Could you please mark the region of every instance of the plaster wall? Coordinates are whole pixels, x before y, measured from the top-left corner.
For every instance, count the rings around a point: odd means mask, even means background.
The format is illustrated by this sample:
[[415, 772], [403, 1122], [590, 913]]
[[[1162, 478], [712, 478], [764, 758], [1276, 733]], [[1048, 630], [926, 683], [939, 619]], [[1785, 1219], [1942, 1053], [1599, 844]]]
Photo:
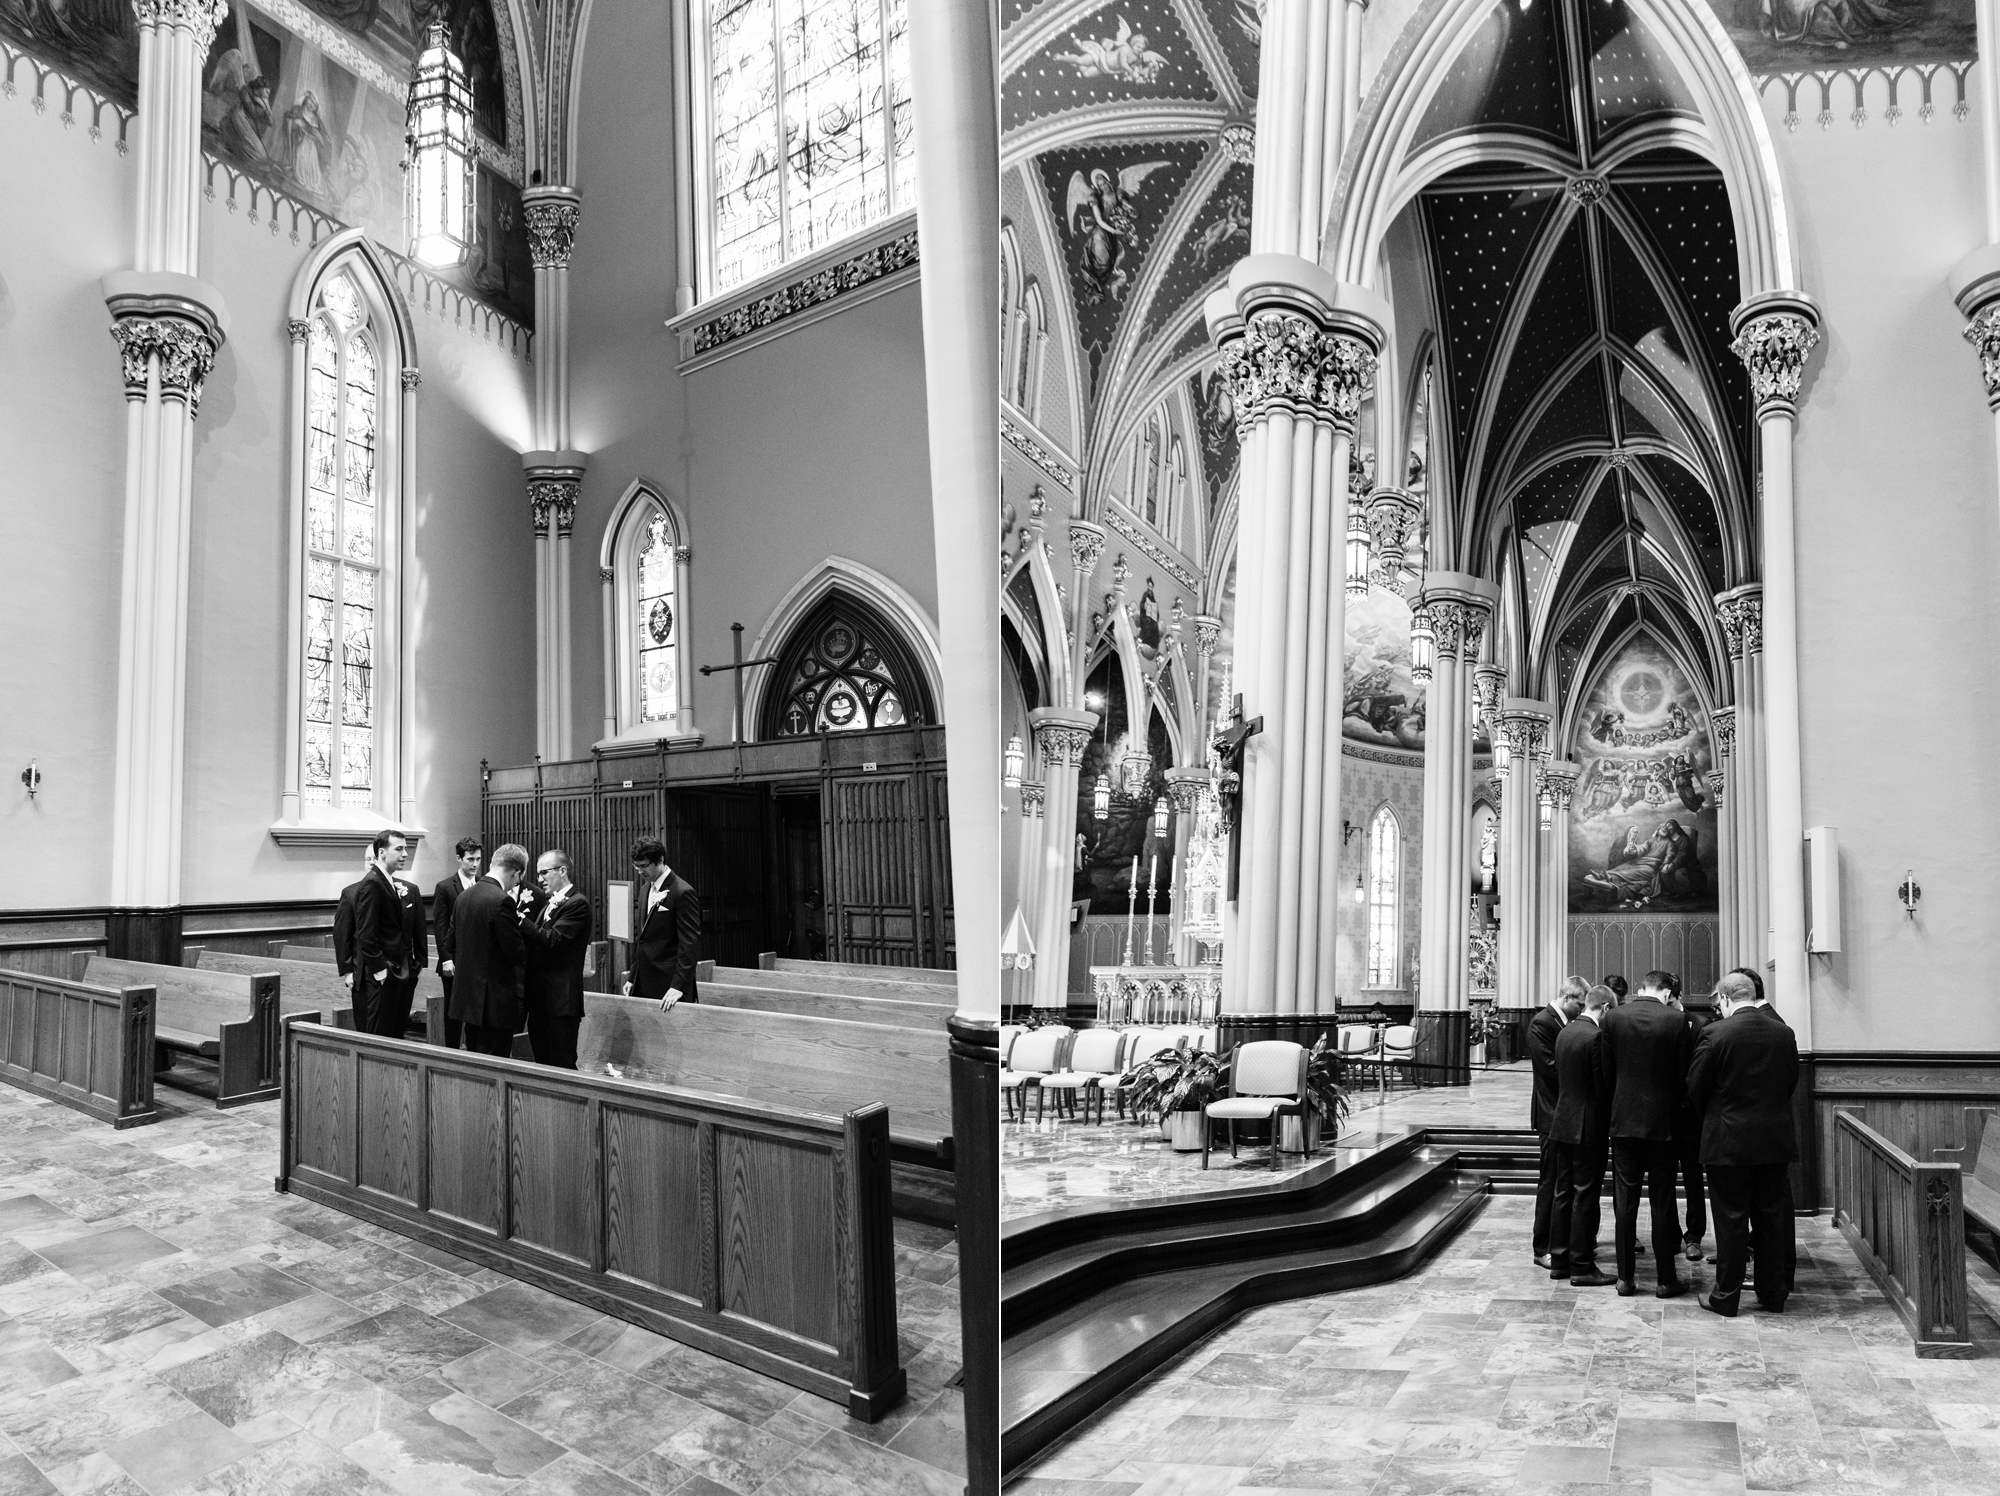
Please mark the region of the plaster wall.
[[[0, 662], [0, 765], [38, 761], [46, 778], [41, 796], [0, 796], [1, 909], [84, 908], [107, 903], [124, 495], [124, 396], [99, 279], [130, 262], [134, 160], [16, 99], [0, 102], [0, 148], [8, 153], [10, 198], [37, 208], [0, 217], [0, 365], [10, 374], [0, 409], [0, 447], [9, 457], [0, 498], [11, 542], [0, 553], [10, 646]], [[196, 903], [328, 898], [353, 876], [347, 850], [281, 848], [269, 839], [284, 781], [290, 359], [285, 323], [291, 284], [311, 249], [219, 195], [204, 208], [202, 275], [222, 292], [231, 332], [206, 385], [196, 430], [189, 592], [182, 899]], [[417, 818], [431, 832], [413, 872], [422, 879], [441, 876], [449, 856], [438, 845], [477, 825], [479, 758], [506, 760], [532, 753], [532, 702], [503, 687], [532, 656], [532, 572], [517, 450], [527, 444], [528, 363], [476, 334], [419, 310], [418, 491], [412, 503], [418, 557], [406, 622], [416, 646]]]
[[[591, 457], [578, 502], [572, 594], [574, 741], [584, 747], [602, 737], [604, 644], [597, 551], [618, 501], [636, 479], [649, 477], [685, 504], [690, 521], [691, 581], [682, 605], [691, 667], [730, 661], [732, 621], [744, 624], [747, 649], [786, 594], [831, 555], [843, 556], [890, 576], [935, 620], [937, 592], [931, 518], [920, 291], [913, 282], [682, 377], [677, 370], [677, 338], [663, 325], [674, 309], [677, 151], [674, 138], [668, 7], [595, 8], [583, 46], [576, 152], [582, 211], [570, 270], [573, 440]], [[729, 740], [732, 682], [726, 672], [693, 679], [695, 725], [711, 743]]]
[[[1995, 656], [2000, 551], [1994, 435], [1976, 363], [1944, 281], [1950, 265], [1983, 241], [1979, 119], [1953, 120], [1948, 95], [1933, 122], [1885, 126], [1886, 90], [1873, 81], [1866, 124], [1817, 129], [1809, 109], [1796, 132], [1782, 126], [1783, 90], [1774, 88], [1765, 105], [1794, 214], [1804, 286], [1822, 307], [1822, 342], [1810, 365], [1795, 447], [1805, 825], [1837, 826], [1841, 845], [1843, 951], [1811, 958], [1815, 1050], [2000, 1050], [2000, 1012], [1982, 998], [1991, 985], [1993, 848], [2000, 839], [2000, 784], [1990, 748], [2000, 724], [1994, 693], [1982, 686]], [[1910, 869], [1924, 890], [1917, 918], [1906, 920], [1894, 890]]]

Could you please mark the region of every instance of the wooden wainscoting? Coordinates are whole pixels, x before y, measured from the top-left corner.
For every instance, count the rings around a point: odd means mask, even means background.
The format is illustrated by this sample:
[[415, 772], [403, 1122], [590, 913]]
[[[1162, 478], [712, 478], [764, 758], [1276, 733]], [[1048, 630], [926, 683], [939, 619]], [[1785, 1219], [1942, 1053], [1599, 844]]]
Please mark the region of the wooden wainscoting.
[[906, 1385], [897, 1345], [887, 1108], [874, 1104], [834, 1117], [600, 1077], [293, 1021], [286, 1021], [279, 1187], [483, 1264], [844, 1405], [850, 1415], [873, 1423], [903, 1398]]
[[1719, 948], [1719, 920], [1715, 914], [1661, 914], [1637, 912], [1569, 915], [1569, 947], [1572, 971], [1594, 982], [1611, 973], [1622, 974], [1635, 987], [1638, 976], [1655, 968], [1680, 975], [1685, 995], [1711, 992], [1724, 969]]
[[1842, 1111], [1852, 1112], [1861, 1122], [1922, 1163], [1939, 1158], [1938, 1149], [1959, 1149], [1979, 1140], [1965, 1136], [1967, 1107], [2000, 1106], [2000, 1053], [1817, 1052], [1812, 1059], [1812, 1116], [1820, 1202], [1832, 1201], [1835, 1116]]
[[77, 983], [16, 969], [0, 970], [0, 1079], [123, 1128], [156, 1121], [153, 1084], [156, 995], [152, 986], [117, 987]]

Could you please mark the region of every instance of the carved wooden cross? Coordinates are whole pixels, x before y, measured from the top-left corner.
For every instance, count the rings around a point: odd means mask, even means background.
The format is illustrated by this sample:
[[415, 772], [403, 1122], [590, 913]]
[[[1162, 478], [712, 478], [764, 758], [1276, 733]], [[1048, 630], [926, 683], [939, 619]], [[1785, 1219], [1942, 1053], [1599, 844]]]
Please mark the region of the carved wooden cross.
[[733, 671], [734, 695], [734, 715], [731, 741], [738, 746], [743, 742], [744, 690], [744, 671], [752, 667], [777, 663], [777, 656], [747, 660], [743, 658], [743, 625], [739, 622], [731, 624], [733, 652], [733, 663], [726, 665], [699, 666], [697, 671], [705, 677], [719, 671]]
[[1214, 738], [1211, 745], [1218, 758], [1222, 773], [1218, 796], [1224, 826], [1230, 833], [1230, 848], [1226, 899], [1236, 902], [1239, 886], [1242, 836], [1238, 834], [1244, 763], [1249, 738], [1261, 732], [1264, 725], [1262, 716], [1246, 722], [1243, 718], [1242, 699], [1239, 693], [1233, 697], [1230, 718], [1234, 725]]

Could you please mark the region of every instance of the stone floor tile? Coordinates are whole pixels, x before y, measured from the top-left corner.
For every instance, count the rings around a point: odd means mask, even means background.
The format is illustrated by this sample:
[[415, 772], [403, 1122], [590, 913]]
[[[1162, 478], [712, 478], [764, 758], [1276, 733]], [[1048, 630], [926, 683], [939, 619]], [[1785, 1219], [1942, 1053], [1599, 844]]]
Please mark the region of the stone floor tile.
[[811, 1446], [799, 1444], [706, 1408], [698, 1416], [684, 1424], [656, 1447], [656, 1452], [683, 1469], [702, 1476], [742, 1496], [748, 1496]]
[[1655, 1470], [1663, 1468], [1741, 1471], [1741, 1458], [1737, 1427], [1733, 1422], [1665, 1417], [1630, 1417], [1621, 1409], [1612, 1449], [1612, 1468]]
[[393, 1489], [376, 1478], [373, 1474], [304, 1432], [271, 1444], [223, 1468], [181, 1487], [173, 1496], [334, 1496], [392, 1496]]
[[527, 1284], [513, 1282], [481, 1294], [442, 1313], [441, 1319], [518, 1352], [529, 1351], [569, 1338], [605, 1317], [598, 1312]]
[[505, 1490], [564, 1455], [564, 1448], [464, 1394], [454, 1394], [344, 1446], [347, 1457], [405, 1496], [488, 1496]]
[[581, 1455], [572, 1451], [510, 1488], [510, 1496], [647, 1496], [645, 1488]]
[[661, 1443], [664, 1438], [709, 1411], [694, 1403], [598, 1363], [590, 1362], [566, 1372], [502, 1406], [500, 1411], [556, 1442], [587, 1453], [608, 1466], [620, 1469]]
[[252, 1453], [254, 1446], [205, 1413], [196, 1412], [168, 1424], [110, 1443], [104, 1451], [150, 1494], [161, 1496]]
[[219, 1327], [272, 1310], [308, 1296], [311, 1290], [305, 1283], [276, 1269], [261, 1264], [231, 1267], [159, 1289], [158, 1297], [206, 1324]]
[[316, 1347], [344, 1365], [376, 1382], [392, 1385], [437, 1371], [441, 1366], [476, 1352], [489, 1342], [459, 1326], [406, 1305], [398, 1305], [317, 1339]]

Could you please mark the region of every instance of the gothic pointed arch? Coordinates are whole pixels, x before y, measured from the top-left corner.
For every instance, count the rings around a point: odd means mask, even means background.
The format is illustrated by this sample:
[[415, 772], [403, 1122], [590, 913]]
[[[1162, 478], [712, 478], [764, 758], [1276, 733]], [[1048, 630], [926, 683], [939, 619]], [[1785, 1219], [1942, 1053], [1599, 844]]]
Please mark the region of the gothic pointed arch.
[[886, 616], [861, 596], [835, 586], [805, 615], [768, 668], [771, 683], [764, 696], [757, 737], [764, 739], [908, 727], [936, 722], [934, 700], [910, 647]]
[[[779, 655], [802, 634], [820, 604], [837, 594], [872, 611], [882, 622], [881, 636], [899, 642], [912, 687], [903, 701], [905, 714], [921, 706], [923, 723], [937, 723], [935, 703], [942, 700], [942, 659], [937, 624], [910, 592], [881, 571], [846, 557], [832, 555], [796, 583], [778, 603], [747, 648], [749, 659]], [[760, 733], [771, 712], [770, 701], [779, 694], [777, 666], [746, 671], [744, 711], [745, 733]]]
[[689, 519], [684, 504], [659, 481], [641, 477], [630, 484], [611, 513], [600, 543], [599, 573], [603, 594], [603, 741], [645, 741], [695, 735], [688, 613], [692, 555]]

